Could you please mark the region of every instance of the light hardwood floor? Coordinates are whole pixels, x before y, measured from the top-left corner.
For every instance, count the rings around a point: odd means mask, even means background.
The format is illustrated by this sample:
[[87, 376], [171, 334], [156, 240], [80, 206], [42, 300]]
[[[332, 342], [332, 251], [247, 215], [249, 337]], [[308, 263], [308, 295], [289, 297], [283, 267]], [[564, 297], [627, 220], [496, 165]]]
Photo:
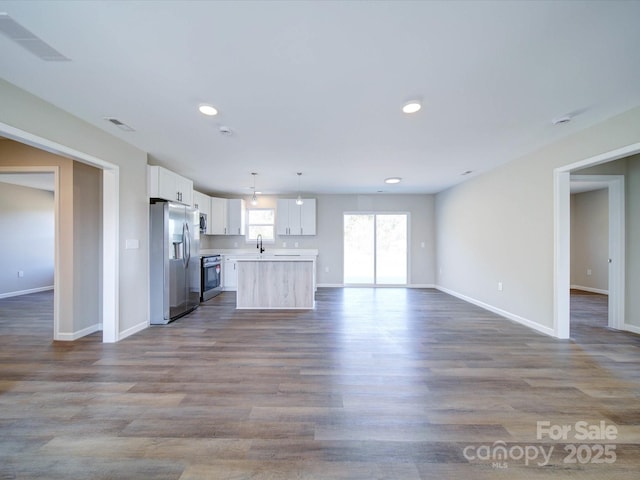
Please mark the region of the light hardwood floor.
[[[227, 292], [207, 302], [193, 314], [168, 325], [152, 327], [117, 344], [101, 344], [99, 333], [71, 343], [51, 342], [51, 294], [45, 293], [0, 300], [0, 479], [407, 479], [537, 479], [542, 478], [637, 479], [640, 468], [640, 337], [590, 324], [602, 312], [602, 299], [574, 297], [572, 330], [573, 340], [557, 341], [432, 289], [319, 289], [314, 311], [235, 311], [235, 296]], [[565, 440], [537, 439], [537, 421], [574, 427], [577, 421], [615, 426], [617, 434], [614, 440], [576, 441], [574, 429]], [[615, 463], [566, 463], [572, 444], [581, 449], [579, 460], [602, 460], [597, 444], [615, 445]], [[504, 441], [509, 455], [502, 463], [477, 457], [500, 444]], [[539, 466], [542, 456], [528, 462], [520, 453], [553, 449], [549, 465]]]

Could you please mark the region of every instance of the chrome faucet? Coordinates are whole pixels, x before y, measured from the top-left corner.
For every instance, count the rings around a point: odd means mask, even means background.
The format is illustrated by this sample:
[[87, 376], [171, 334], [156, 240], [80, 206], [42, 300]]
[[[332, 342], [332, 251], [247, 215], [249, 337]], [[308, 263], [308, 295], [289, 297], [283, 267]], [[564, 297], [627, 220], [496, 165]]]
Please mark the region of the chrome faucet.
[[260, 254], [262, 254], [265, 250], [263, 247], [263, 241], [262, 234], [258, 234], [257, 237], [257, 247], [259, 250]]

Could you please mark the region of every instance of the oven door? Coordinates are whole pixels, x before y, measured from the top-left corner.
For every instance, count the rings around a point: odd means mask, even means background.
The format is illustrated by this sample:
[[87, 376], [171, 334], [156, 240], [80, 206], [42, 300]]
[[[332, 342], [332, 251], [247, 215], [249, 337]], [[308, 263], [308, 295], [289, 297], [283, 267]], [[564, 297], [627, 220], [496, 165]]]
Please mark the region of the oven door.
[[221, 262], [219, 256], [214, 259], [203, 256], [202, 264], [201, 301], [205, 301], [217, 295], [222, 291], [221, 266]]

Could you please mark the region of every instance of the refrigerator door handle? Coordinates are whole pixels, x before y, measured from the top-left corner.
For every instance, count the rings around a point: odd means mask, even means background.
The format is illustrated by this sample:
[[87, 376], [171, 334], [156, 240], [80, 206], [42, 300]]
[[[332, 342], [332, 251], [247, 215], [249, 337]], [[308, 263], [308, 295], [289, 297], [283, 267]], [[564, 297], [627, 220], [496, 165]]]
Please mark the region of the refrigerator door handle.
[[187, 224], [183, 223], [182, 228], [182, 242], [183, 256], [182, 254], [183, 266], [185, 266], [186, 268], [187, 262], [187, 244], [186, 246], [187, 241], [186, 230], [186, 225]]
[[191, 253], [191, 236], [189, 227], [188, 223], [184, 223], [184, 227], [186, 231], [185, 240], [185, 246], [186, 250], [185, 255], [186, 259], [185, 266], [188, 267], [190, 261]]

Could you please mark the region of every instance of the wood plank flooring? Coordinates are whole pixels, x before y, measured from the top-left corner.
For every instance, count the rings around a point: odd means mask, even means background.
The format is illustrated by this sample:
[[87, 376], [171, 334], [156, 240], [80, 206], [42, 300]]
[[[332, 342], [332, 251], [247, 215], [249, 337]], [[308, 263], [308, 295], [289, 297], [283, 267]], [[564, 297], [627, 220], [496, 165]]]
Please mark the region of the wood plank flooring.
[[[407, 479], [529, 479], [552, 478], [593, 479], [637, 479], [640, 465], [640, 337], [599, 327], [594, 317], [602, 314], [602, 299], [574, 297], [572, 331], [573, 340], [557, 341], [433, 289], [355, 289], [319, 289], [314, 311], [235, 311], [235, 295], [226, 292], [202, 305], [196, 312], [166, 326], [154, 326], [117, 344], [102, 344], [99, 333], [71, 343], [51, 342], [51, 292], [0, 300], [0, 479]], [[614, 440], [576, 440], [574, 426], [578, 421], [615, 426], [617, 434]], [[537, 437], [537, 421], [573, 427], [566, 441]], [[597, 444], [614, 444], [615, 462], [601, 463]], [[534, 461], [524, 457], [542, 449], [554, 449], [545, 467], [540, 453]], [[485, 458], [504, 444], [507, 458]], [[579, 456], [571, 457], [566, 445], [580, 447]]]

